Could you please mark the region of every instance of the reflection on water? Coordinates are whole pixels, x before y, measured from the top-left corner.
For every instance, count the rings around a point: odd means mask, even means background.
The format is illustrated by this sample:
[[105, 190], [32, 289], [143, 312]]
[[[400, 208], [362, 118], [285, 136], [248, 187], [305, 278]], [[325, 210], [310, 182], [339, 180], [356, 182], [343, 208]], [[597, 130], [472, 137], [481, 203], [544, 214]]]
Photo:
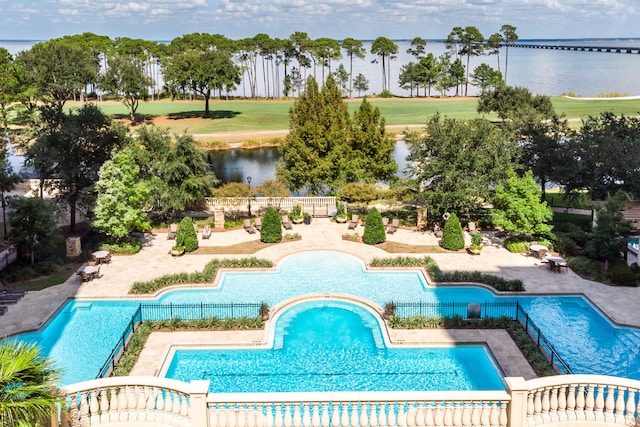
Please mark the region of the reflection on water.
[[[268, 179], [275, 179], [275, 174], [276, 164], [280, 157], [277, 147], [267, 147], [247, 150], [236, 149], [221, 151], [213, 151], [205, 153], [205, 158], [210, 168], [218, 179], [223, 183], [234, 182], [246, 182], [247, 177], [251, 175], [251, 185], [259, 185], [264, 181]], [[409, 153], [408, 144], [404, 141], [398, 141], [394, 147], [393, 155], [398, 165], [398, 169], [397, 176], [404, 176], [404, 170], [407, 164], [406, 158]]]

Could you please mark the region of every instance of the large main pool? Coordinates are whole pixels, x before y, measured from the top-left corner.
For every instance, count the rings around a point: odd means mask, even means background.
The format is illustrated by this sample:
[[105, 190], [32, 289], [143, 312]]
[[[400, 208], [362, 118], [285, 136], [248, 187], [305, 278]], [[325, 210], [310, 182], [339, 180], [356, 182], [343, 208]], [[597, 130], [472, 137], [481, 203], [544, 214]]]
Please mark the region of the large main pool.
[[[529, 297], [525, 296], [499, 297], [484, 289], [473, 287], [430, 287], [419, 271], [391, 272], [367, 271], [363, 263], [355, 257], [341, 253], [326, 251], [298, 253], [280, 262], [275, 272], [229, 272], [222, 275], [217, 288], [167, 291], [152, 302], [166, 303], [266, 302], [270, 307], [292, 297], [314, 293], [334, 293], [351, 295], [367, 299], [381, 306], [390, 301], [467, 302], [519, 301], [575, 373], [595, 373], [640, 379], [640, 332], [636, 329], [619, 327], [613, 324], [582, 296]], [[38, 343], [63, 372], [62, 385], [95, 378], [140, 303], [140, 299], [119, 299], [114, 300], [71, 300], [61, 308], [55, 317], [41, 331], [18, 335], [16, 338]]]

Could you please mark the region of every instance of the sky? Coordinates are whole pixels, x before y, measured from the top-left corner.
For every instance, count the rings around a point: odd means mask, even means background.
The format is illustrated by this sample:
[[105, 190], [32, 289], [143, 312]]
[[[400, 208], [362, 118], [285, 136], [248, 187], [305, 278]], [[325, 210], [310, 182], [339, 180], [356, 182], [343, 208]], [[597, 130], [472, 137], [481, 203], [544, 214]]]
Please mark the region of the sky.
[[347, 37], [368, 40], [383, 36], [396, 40], [420, 37], [427, 39], [444, 39], [455, 26], [476, 26], [486, 37], [498, 31], [503, 24], [515, 25], [520, 39], [589, 38], [640, 37], [640, 1], [636, 0], [251, 0], [154, 0], [138, 1], [102, 0], [0, 0], [0, 40], [43, 40], [86, 32], [115, 37], [127, 37], [163, 41], [194, 32], [221, 34], [232, 39], [252, 37], [259, 33], [265, 33], [272, 37], [285, 38], [297, 31], [304, 31], [312, 38], [328, 37], [340, 40]]

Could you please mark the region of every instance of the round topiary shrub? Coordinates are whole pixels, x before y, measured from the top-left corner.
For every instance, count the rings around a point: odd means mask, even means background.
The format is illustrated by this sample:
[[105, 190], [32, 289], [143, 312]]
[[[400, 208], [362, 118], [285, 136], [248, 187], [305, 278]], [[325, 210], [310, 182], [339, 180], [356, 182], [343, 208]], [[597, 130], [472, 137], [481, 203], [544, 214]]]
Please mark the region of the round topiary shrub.
[[367, 244], [373, 245], [377, 244], [382, 243], [386, 240], [386, 234], [381, 214], [379, 212], [374, 206], [369, 212], [366, 218], [365, 223], [365, 228], [363, 236], [363, 242]]
[[454, 213], [447, 219], [445, 223], [443, 232], [443, 236], [441, 240], [441, 246], [445, 249], [456, 251], [462, 249], [465, 245], [463, 231], [459, 220], [456, 214]]
[[181, 221], [178, 226], [178, 230], [176, 234], [176, 242], [175, 247], [177, 248], [184, 247], [184, 252], [191, 252], [197, 250], [199, 246], [196, 232], [193, 223], [192, 219], [189, 217], [184, 217]]
[[265, 214], [263, 218], [262, 225], [260, 232], [260, 240], [265, 243], [279, 243], [282, 239], [282, 230], [281, 219], [277, 212], [275, 208], [269, 207], [265, 212]]

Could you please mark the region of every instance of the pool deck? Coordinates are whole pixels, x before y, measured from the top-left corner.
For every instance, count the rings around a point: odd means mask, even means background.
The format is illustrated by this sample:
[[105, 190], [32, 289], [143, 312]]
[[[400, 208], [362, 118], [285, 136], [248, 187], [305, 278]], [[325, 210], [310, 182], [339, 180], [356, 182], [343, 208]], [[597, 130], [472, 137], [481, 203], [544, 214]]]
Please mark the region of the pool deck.
[[[584, 294], [614, 321], [620, 324], [640, 327], [640, 312], [637, 308], [637, 303], [640, 299], [640, 288], [613, 287], [583, 279], [571, 271], [556, 273], [551, 272], [535, 258], [507, 252], [499, 241], [487, 234], [492, 243], [486, 243], [481, 255], [475, 256], [463, 252], [447, 253], [407, 254], [389, 253], [377, 247], [341, 239], [347, 232], [347, 225], [333, 222], [326, 218], [317, 218], [309, 225], [294, 225], [292, 232], [300, 234], [301, 239], [270, 246], [252, 254], [228, 255], [187, 255], [179, 257], [171, 257], [168, 252], [175, 242], [166, 238], [166, 233], [148, 234], [145, 244], [140, 253], [130, 256], [114, 256], [111, 263], [101, 267], [99, 279], [84, 283], [74, 274], [65, 283], [36, 292], [30, 292], [17, 304], [9, 306], [7, 313], [0, 317], [0, 336], [38, 329], [68, 298], [105, 298], [132, 297], [127, 293], [134, 282], [147, 280], [166, 274], [201, 271], [210, 260], [216, 258], [243, 258], [250, 256], [269, 259], [276, 263], [286, 257], [302, 251], [321, 250], [339, 251], [353, 255], [368, 264], [374, 257], [383, 258], [401, 256], [431, 256], [443, 271], [466, 270], [492, 274], [509, 279], [522, 279], [528, 294]], [[250, 234], [242, 229], [221, 232], [215, 231], [209, 240], [199, 240], [201, 246], [223, 247], [259, 239], [259, 233]], [[419, 246], [435, 246], [438, 242], [433, 234], [407, 229], [399, 229], [395, 234], [386, 236], [389, 241]], [[361, 237], [364, 230], [360, 225], [356, 231]]]

